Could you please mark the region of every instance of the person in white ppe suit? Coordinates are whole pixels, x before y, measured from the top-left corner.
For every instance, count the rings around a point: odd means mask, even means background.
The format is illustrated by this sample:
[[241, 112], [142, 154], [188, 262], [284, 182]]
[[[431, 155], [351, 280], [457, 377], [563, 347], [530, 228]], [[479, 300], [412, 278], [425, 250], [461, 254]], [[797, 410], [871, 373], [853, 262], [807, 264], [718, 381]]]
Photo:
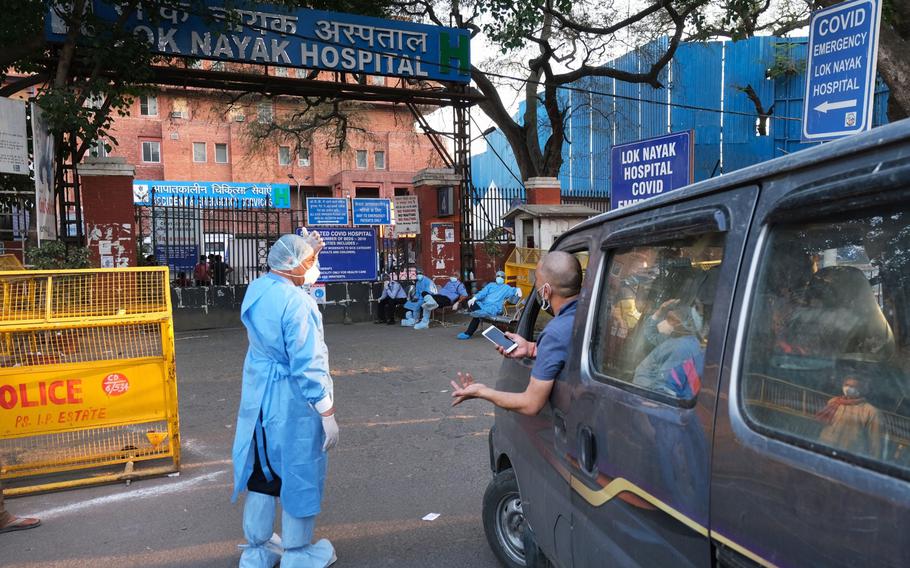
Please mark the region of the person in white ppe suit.
[[[283, 235], [271, 248], [267, 257], [271, 272], [250, 283], [241, 308], [241, 319], [248, 332], [249, 348], [244, 362], [242, 392], [232, 456], [234, 469], [234, 502], [242, 491], [247, 490], [243, 516], [244, 535], [247, 540], [240, 561], [240, 568], [272, 568], [280, 560], [282, 568], [324, 568], [336, 561], [333, 545], [325, 539], [312, 543], [316, 517], [320, 511], [326, 468], [326, 452], [338, 442], [338, 428], [334, 415], [333, 391], [321, 315], [315, 302], [301, 286], [315, 282], [319, 275], [317, 255], [323, 244], [317, 233], [305, 236]], [[282, 535], [280, 539], [273, 532], [278, 496], [282, 507]]]

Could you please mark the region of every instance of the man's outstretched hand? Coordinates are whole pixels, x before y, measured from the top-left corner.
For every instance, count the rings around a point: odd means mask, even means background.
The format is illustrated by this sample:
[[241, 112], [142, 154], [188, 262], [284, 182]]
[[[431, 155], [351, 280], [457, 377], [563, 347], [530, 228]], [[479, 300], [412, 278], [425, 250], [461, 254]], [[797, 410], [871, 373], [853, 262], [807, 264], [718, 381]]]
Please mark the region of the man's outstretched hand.
[[453, 398], [452, 406], [455, 406], [468, 399], [477, 398], [482, 389], [487, 388], [483, 384], [475, 382], [471, 374], [458, 372], [458, 382], [454, 381], [450, 381], [453, 388], [452, 398]]

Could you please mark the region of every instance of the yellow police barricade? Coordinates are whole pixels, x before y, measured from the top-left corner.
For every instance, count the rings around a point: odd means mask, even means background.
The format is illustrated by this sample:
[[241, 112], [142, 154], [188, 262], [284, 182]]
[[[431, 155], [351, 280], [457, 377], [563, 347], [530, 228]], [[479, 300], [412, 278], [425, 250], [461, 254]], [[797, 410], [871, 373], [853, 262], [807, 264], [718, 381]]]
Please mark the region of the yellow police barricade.
[[[515, 247], [505, 264], [504, 271], [506, 275], [506, 283], [512, 286], [516, 286], [522, 290], [524, 298], [529, 298], [533, 291], [536, 267], [541, 258], [548, 251], [540, 249]], [[583, 276], [588, 266], [589, 253], [587, 251], [574, 254], [581, 264]]]
[[542, 256], [547, 251], [531, 248], [515, 247], [506, 262], [504, 267], [504, 271], [506, 275], [506, 283], [521, 289], [523, 293], [523, 297], [528, 298], [532, 292], [536, 266]]
[[[16, 481], [4, 493], [14, 495], [165, 474], [179, 469], [179, 427], [173, 330], [167, 267], [142, 268], [0, 272], [0, 479]], [[161, 460], [164, 465], [133, 469], [137, 461]]]

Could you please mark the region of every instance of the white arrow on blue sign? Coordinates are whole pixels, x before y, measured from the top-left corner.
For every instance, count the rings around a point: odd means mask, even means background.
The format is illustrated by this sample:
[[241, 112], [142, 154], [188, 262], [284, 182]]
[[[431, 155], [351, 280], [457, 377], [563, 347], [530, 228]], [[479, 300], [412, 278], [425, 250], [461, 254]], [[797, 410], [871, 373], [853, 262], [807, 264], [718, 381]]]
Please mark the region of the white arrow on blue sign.
[[806, 93], [804, 98], [802, 140], [807, 141], [828, 140], [861, 132], [871, 128], [881, 9], [881, 0], [852, 0], [813, 13], [810, 20], [810, 32], [808, 53]]

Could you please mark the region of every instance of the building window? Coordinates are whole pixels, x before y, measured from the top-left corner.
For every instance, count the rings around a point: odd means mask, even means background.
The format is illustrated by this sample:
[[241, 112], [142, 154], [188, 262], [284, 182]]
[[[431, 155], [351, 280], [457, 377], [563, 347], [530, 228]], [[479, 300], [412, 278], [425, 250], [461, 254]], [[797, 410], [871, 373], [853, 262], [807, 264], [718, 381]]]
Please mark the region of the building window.
[[380, 188], [376, 187], [356, 187], [355, 190], [355, 194], [357, 198], [380, 198]]
[[214, 71], [223, 71], [226, 69], [226, 65], [224, 61], [214, 61], [211, 65], [211, 70]]
[[386, 169], [385, 158], [385, 151], [374, 151], [374, 164], [376, 169]]
[[280, 77], [287, 77], [288, 75], [288, 69], [285, 67], [275, 67], [274, 70], [274, 75]]
[[385, 86], [385, 76], [369, 75], [369, 84], [376, 86]]
[[700, 390], [709, 335], [709, 328], [723, 254], [723, 235], [711, 233], [644, 246], [616, 249], [610, 256], [609, 270], [604, 272], [604, 281], [597, 310], [596, 331], [591, 347], [592, 363], [599, 381], [629, 386], [660, 398], [689, 401], [694, 399]]
[[906, 391], [910, 376], [907, 366], [907, 310], [910, 298], [907, 294], [906, 235], [910, 234], [910, 207], [904, 204], [880, 210], [848, 211], [841, 217], [808, 220], [776, 225], [770, 230], [757, 274], [743, 351], [739, 400], [753, 426], [795, 444], [845, 460], [857, 459], [910, 472], [907, 454], [910, 411]]
[[174, 98], [172, 101], [172, 106], [171, 117], [176, 118], [189, 119], [188, 104], [186, 98]]
[[367, 150], [356, 150], [356, 169], [367, 169]]
[[311, 164], [311, 155], [309, 147], [298, 147], [298, 167], [309, 167]]
[[206, 143], [204, 142], [193, 142], [193, 161], [199, 163], [206, 162], [207, 158]]
[[260, 101], [258, 105], [258, 121], [261, 123], [271, 123], [273, 119], [273, 109], [272, 102], [267, 100], [268, 101]]
[[215, 163], [225, 164], [229, 162], [228, 153], [228, 145], [225, 143], [215, 143]]
[[278, 161], [280, 166], [289, 166], [291, 162], [291, 150], [290, 146], [279, 146], [278, 151]]
[[160, 152], [160, 142], [156, 141], [143, 141], [141, 146], [142, 150], [142, 161], [148, 163], [160, 163], [161, 159]]
[[156, 96], [152, 95], [141, 95], [139, 99], [140, 101], [140, 116], [158, 116], [158, 101]]
[[408, 196], [409, 192], [408, 188], [404, 187], [398, 187], [394, 188], [394, 195], [397, 196]]

